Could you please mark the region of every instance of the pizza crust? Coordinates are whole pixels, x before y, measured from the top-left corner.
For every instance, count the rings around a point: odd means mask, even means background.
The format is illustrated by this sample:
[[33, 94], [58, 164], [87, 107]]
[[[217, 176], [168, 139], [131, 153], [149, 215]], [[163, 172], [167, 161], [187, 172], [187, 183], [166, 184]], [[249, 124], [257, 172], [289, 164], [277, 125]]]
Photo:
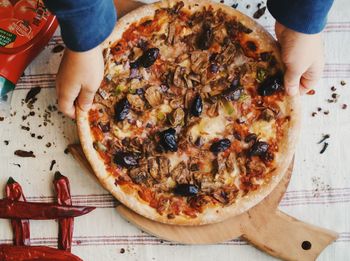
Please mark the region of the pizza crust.
[[[93, 141], [88, 119], [88, 112], [83, 111], [76, 107], [77, 115], [78, 132], [83, 150], [97, 177], [102, 185], [116, 198], [127, 207], [141, 215], [153, 220], [164, 223], [178, 225], [201, 225], [220, 222], [230, 217], [241, 214], [257, 204], [265, 198], [275, 187], [279, 183], [287, 169], [292, 159], [297, 141], [300, 127], [300, 100], [299, 96], [291, 97], [287, 96], [285, 104], [286, 104], [285, 110], [289, 112], [290, 118], [288, 131], [284, 135], [283, 139], [279, 145], [279, 150], [275, 162], [276, 168], [269, 183], [263, 185], [256, 191], [249, 192], [249, 195], [238, 199], [232, 205], [225, 207], [220, 206], [212, 208], [207, 208], [195, 218], [179, 215], [172, 219], [168, 219], [166, 215], [162, 216], [153, 208], [143, 201], [135, 190], [125, 188], [115, 184], [115, 177], [107, 172], [103, 161], [93, 146]], [[256, 23], [251, 19], [234, 9], [225, 5], [211, 2], [206, 0], [197, 1], [182, 0], [185, 4], [184, 10], [191, 6], [191, 12], [210, 6], [215, 10], [220, 8], [229, 15], [236, 16], [241, 23], [248, 27], [253, 29], [252, 35], [259, 42], [259, 46], [263, 49], [272, 50], [278, 61], [281, 65], [281, 61], [278, 48], [275, 40], [263, 27]], [[171, 7], [179, 1], [169, 0], [143, 6], [127, 14], [118, 21], [113, 31], [103, 44], [103, 48], [107, 48], [112, 44], [122, 37], [123, 32], [133, 23], [145, 17], [152, 17], [157, 9]]]

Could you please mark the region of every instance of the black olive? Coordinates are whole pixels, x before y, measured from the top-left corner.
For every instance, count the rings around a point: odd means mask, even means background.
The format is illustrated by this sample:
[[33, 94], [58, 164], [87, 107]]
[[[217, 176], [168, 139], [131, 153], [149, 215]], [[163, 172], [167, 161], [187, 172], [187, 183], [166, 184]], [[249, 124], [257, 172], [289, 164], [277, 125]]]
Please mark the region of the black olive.
[[191, 106], [190, 110], [192, 115], [196, 117], [200, 116], [201, 112], [202, 114], [203, 106], [202, 99], [200, 95], [201, 94], [197, 94], [194, 99]]
[[229, 88], [224, 91], [223, 92], [222, 94], [225, 99], [231, 101], [238, 101], [241, 96], [243, 92], [243, 90], [240, 86], [239, 88], [239, 80], [235, 79], [231, 84]]
[[105, 124], [104, 124], [101, 122], [99, 122], [98, 125], [100, 129], [101, 129], [103, 133], [109, 132], [110, 130], [110, 124], [109, 122]]
[[238, 140], [239, 141], [243, 140], [242, 139], [241, 134], [240, 136], [240, 132], [239, 134], [236, 130], [233, 134], [234, 138]]
[[147, 68], [153, 65], [154, 63], [157, 59], [159, 55], [159, 49], [157, 48], [151, 48], [147, 50], [134, 62], [129, 64], [131, 68], [135, 68], [142, 67]]
[[261, 54], [260, 52], [260, 57], [262, 61], [266, 61], [265, 62], [270, 60], [272, 56], [273, 55], [269, 52], [262, 52]]
[[217, 73], [219, 70], [219, 66], [217, 65], [218, 64], [212, 63], [209, 68], [211, 73]]
[[204, 22], [202, 28], [202, 30], [197, 39], [197, 44], [198, 48], [202, 50], [206, 50], [209, 49], [213, 41], [213, 31], [211, 26], [208, 22]]
[[198, 189], [195, 185], [187, 184], [178, 184], [174, 189], [174, 193], [178, 195], [187, 197], [192, 196], [194, 196], [198, 194]]
[[279, 91], [283, 89], [283, 76], [281, 72], [279, 72], [272, 76], [267, 77], [259, 86], [258, 89], [258, 94], [262, 96], [269, 96], [274, 94]]
[[252, 141], [256, 141], [257, 137], [257, 135], [253, 133], [251, 133], [247, 135], [244, 140], [247, 144], [248, 143]]
[[127, 98], [123, 98], [123, 99], [116, 103], [115, 106], [115, 120], [118, 121], [123, 121], [127, 116], [129, 112], [130, 107], [130, 103], [128, 102]]
[[176, 152], [178, 148], [177, 147], [177, 143], [175, 135], [176, 133], [175, 129], [171, 128], [168, 129], [163, 131], [159, 133], [160, 141], [158, 148], [161, 151], [167, 151]]
[[256, 51], [257, 49], [257, 48], [256, 44], [252, 41], [247, 41], [246, 44], [247, 48], [251, 51]]
[[215, 62], [218, 57], [218, 53], [212, 53], [209, 58], [210, 63], [211, 62]]
[[249, 151], [249, 153], [248, 153], [250, 157], [253, 156], [258, 156], [263, 157], [266, 152], [268, 151], [269, 145], [268, 143], [261, 141], [256, 141], [252, 146]]
[[137, 90], [136, 88], [135, 94], [140, 95], [138, 96], [143, 96], [145, 91], [143, 88], [138, 88]]
[[129, 152], [125, 152], [119, 151], [114, 155], [114, 159], [113, 159], [116, 164], [122, 167], [129, 168], [133, 167], [138, 166], [139, 155], [137, 153]]
[[217, 153], [225, 151], [227, 149], [231, 146], [231, 143], [229, 139], [223, 139], [218, 141], [217, 141], [213, 143], [212, 144], [210, 147], [210, 151], [214, 153]]
[[274, 154], [268, 151], [266, 153], [259, 157], [264, 161], [267, 162], [271, 162], [274, 158]]

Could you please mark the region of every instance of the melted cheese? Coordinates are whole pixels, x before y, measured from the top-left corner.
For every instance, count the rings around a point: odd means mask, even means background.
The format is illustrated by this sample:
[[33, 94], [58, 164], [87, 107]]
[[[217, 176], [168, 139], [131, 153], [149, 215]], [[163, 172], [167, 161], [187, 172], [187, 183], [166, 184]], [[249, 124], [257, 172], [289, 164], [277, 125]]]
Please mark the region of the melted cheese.
[[119, 139], [123, 139], [127, 137], [130, 137], [132, 133], [132, 132], [128, 130], [129, 124], [125, 124], [127, 125], [122, 129], [121, 129], [117, 127], [115, 127], [113, 132], [115, 136]]
[[170, 171], [176, 167], [179, 163], [183, 161], [186, 162], [188, 161], [188, 156], [184, 154], [180, 155], [179, 155], [176, 153], [171, 153], [167, 155], [167, 156], [170, 161]]
[[213, 118], [205, 117], [202, 118], [198, 124], [193, 126], [190, 130], [190, 136], [191, 134], [193, 140], [195, 140], [199, 137], [200, 137], [206, 140], [211, 140], [215, 138], [221, 138], [225, 130], [226, 122], [225, 116], [221, 114], [217, 117]]
[[250, 128], [250, 132], [257, 134], [261, 140], [267, 141], [271, 139], [275, 139], [276, 135], [276, 129], [274, 128], [275, 124], [275, 120], [268, 122], [261, 120], [254, 122]]

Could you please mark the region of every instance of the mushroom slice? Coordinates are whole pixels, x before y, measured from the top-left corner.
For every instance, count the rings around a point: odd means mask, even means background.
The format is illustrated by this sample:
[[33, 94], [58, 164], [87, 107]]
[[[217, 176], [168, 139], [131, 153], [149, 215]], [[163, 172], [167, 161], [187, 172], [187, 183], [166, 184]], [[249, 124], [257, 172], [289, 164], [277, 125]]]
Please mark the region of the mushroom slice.
[[137, 111], [140, 112], [142, 112], [144, 109], [144, 105], [145, 105], [143, 100], [142, 99], [139, 95], [128, 94], [127, 97], [128, 102], [130, 103], [132, 108]]
[[153, 107], [155, 107], [161, 104], [162, 104], [162, 96], [160, 91], [158, 87], [154, 86], [150, 86], [145, 92], [145, 97], [149, 104]]

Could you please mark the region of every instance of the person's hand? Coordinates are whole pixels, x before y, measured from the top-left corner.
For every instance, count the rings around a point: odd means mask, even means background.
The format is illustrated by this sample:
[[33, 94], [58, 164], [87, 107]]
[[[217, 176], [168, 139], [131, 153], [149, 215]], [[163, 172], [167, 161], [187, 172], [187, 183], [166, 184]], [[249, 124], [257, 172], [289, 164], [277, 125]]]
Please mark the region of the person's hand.
[[66, 49], [63, 57], [60, 66], [56, 79], [56, 86], [59, 110], [71, 118], [75, 118], [75, 103], [81, 110], [86, 111], [90, 109], [95, 93], [99, 87], [103, 78], [104, 68], [104, 63], [101, 46], [99, 46], [85, 52], [76, 52]]
[[[58, 100], [58, 105], [61, 112], [74, 119], [75, 117], [75, 105], [77, 105], [81, 110], [86, 111], [90, 109], [95, 94], [103, 78], [104, 68], [104, 62], [102, 52], [102, 48], [99, 46], [85, 52], [76, 52], [66, 49], [63, 57], [60, 66], [56, 79], [56, 85]], [[132, 10], [144, 4], [137, 1], [114, 0], [115, 4], [117, 8], [119, 17]]]
[[277, 22], [276, 21], [275, 30], [278, 41], [281, 44], [282, 60], [286, 68], [286, 72], [284, 78], [284, 83], [287, 93], [292, 96], [296, 95], [299, 93], [304, 94], [311, 88], [315, 88], [322, 75], [324, 65], [323, 44], [321, 34], [303, 34], [290, 29]]

